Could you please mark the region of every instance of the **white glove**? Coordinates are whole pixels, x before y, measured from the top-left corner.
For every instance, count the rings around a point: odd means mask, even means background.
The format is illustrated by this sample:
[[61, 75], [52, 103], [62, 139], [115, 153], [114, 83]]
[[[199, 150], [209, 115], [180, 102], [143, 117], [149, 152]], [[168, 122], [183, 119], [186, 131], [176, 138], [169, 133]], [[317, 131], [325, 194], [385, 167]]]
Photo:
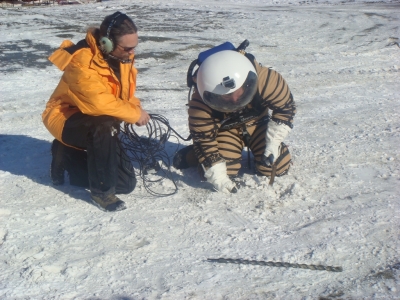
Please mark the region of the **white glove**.
[[285, 139], [291, 130], [291, 128], [283, 123], [279, 124], [271, 120], [268, 123], [266, 135], [266, 148], [264, 153], [264, 157], [262, 158], [263, 162], [268, 165], [272, 165], [280, 155], [280, 149], [282, 141]]
[[231, 181], [227, 174], [226, 162], [224, 161], [222, 162], [217, 164], [213, 166], [206, 171], [204, 175], [208, 182], [212, 184], [217, 191], [227, 193], [236, 193], [237, 191], [235, 183]]

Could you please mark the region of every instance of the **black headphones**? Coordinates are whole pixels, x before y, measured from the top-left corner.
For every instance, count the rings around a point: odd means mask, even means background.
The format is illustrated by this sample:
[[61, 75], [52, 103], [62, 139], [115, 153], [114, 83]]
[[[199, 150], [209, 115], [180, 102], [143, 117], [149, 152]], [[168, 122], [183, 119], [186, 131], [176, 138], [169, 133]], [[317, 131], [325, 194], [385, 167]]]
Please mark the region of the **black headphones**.
[[112, 28], [116, 23], [118, 18], [123, 17], [120, 23], [121, 23], [123, 18], [125, 21], [125, 19], [129, 18], [128, 16], [120, 12], [117, 12], [112, 15], [114, 15], [107, 29], [106, 36], [100, 38], [99, 42], [100, 46], [100, 50], [104, 53], [108, 54], [112, 52], [115, 48], [114, 38], [110, 37], [110, 33]]

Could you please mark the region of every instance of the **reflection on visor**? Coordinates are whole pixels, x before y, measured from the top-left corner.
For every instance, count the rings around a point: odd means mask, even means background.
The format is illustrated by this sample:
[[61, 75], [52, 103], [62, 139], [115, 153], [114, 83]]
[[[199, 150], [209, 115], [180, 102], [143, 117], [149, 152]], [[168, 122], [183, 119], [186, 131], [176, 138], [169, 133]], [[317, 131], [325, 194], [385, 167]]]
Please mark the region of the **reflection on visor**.
[[203, 101], [212, 108], [219, 111], [224, 112], [233, 112], [243, 108], [245, 106], [250, 103], [256, 91], [257, 87], [257, 75], [253, 72], [249, 72], [249, 73], [245, 81], [241, 87], [232, 93], [226, 94], [221, 95], [206, 91], [203, 94]]

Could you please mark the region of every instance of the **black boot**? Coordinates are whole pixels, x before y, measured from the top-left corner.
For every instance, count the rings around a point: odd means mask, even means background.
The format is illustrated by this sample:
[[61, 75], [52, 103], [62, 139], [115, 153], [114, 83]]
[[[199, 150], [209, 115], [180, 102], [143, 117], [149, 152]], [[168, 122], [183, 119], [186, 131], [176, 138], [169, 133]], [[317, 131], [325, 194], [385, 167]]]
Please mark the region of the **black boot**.
[[189, 145], [189, 146], [183, 148], [178, 151], [173, 158], [173, 166], [177, 169], [186, 169], [191, 167], [195, 167], [198, 165], [198, 161], [195, 155], [193, 145]]
[[57, 140], [54, 140], [51, 147], [52, 159], [51, 165], [50, 172], [51, 179], [54, 185], [60, 185], [64, 184], [65, 180], [65, 172], [66, 170], [69, 176], [69, 181], [71, 185], [82, 187], [89, 187], [88, 173], [87, 166], [87, 156], [86, 151], [80, 150], [70, 147], [66, 146]]
[[110, 189], [110, 190], [106, 192], [96, 191], [95, 189], [91, 189], [91, 199], [93, 203], [94, 204], [99, 208], [102, 210], [107, 212], [120, 211], [126, 209], [126, 207], [125, 202], [121, 200], [115, 195], [114, 190], [115, 189]]
[[51, 180], [54, 185], [60, 185], [64, 184], [64, 174], [65, 170], [64, 163], [64, 155], [65, 157], [64, 148], [65, 147], [62, 143], [55, 139], [53, 142], [51, 147], [52, 159], [50, 171]]

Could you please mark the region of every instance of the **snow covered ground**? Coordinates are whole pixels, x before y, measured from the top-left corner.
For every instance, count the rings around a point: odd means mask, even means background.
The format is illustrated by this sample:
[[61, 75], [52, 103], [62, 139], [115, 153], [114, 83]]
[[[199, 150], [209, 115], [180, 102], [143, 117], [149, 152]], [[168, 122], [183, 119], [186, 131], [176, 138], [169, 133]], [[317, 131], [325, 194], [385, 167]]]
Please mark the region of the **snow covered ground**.
[[[377, 3], [285, 0], [281, 1], [241, 0], [200, 1], [182, 0], [157, 1], [138, 0], [134, 1], [107, 1], [84, 5], [5, 9], [0, 11], [0, 299], [400, 299], [400, 245], [399, 241], [400, 155], [399, 12], [400, 2]], [[89, 191], [67, 185], [55, 188], [49, 180], [50, 146], [52, 138], [41, 122], [41, 114], [49, 97], [59, 80], [61, 72], [47, 61], [47, 56], [66, 38], [76, 42], [83, 38], [87, 27], [99, 24], [102, 19], [116, 10], [124, 11], [134, 18], [139, 27], [140, 42], [137, 52], [136, 65], [139, 70], [137, 95], [147, 110], [167, 117], [174, 129], [184, 136], [188, 135], [186, 106], [187, 100], [186, 73], [188, 66], [200, 51], [227, 41], [237, 45], [245, 39], [250, 41], [249, 51], [262, 63], [279, 71], [289, 83], [298, 107], [294, 129], [287, 140], [295, 162], [288, 176], [277, 178], [273, 187], [268, 186], [268, 179], [255, 176], [247, 167], [246, 150], [243, 156], [242, 186], [237, 194], [223, 195], [212, 191], [208, 183], [201, 182], [196, 170], [172, 171], [180, 190], [170, 197], [155, 197], [147, 193], [142, 183], [129, 195], [121, 195], [129, 209], [116, 213], [104, 213], [89, 202]], [[340, 273], [302, 269], [249, 265], [210, 263], [206, 259], [219, 257], [343, 267]], [[170, 139], [167, 149], [171, 157], [179, 141]], [[172, 185], [165, 181], [153, 187], [168, 190]]]

